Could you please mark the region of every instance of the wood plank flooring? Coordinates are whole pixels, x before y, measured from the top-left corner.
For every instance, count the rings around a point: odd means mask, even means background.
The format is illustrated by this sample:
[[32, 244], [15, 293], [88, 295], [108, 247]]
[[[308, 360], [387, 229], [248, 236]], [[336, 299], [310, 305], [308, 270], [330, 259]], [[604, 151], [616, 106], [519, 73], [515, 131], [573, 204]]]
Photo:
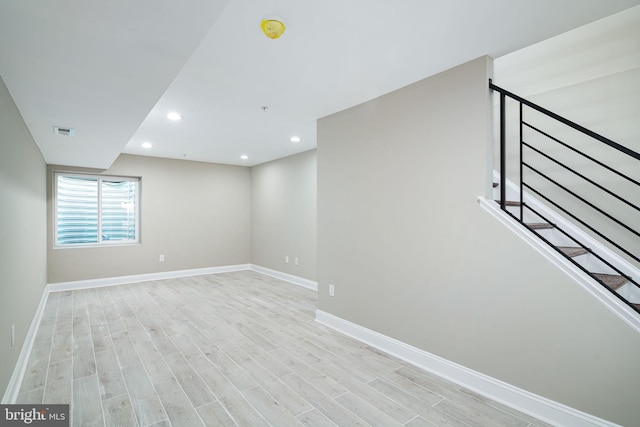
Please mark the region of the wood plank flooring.
[[238, 272], [92, 289], [53, 293], [49, 295], [17, 403], [70, 403], [72, 426], [86, 426], [322, 426], [547, 426], [542, 422], [478, 395], [322, 326], [315, 322], [316, 292], [253, 272]]

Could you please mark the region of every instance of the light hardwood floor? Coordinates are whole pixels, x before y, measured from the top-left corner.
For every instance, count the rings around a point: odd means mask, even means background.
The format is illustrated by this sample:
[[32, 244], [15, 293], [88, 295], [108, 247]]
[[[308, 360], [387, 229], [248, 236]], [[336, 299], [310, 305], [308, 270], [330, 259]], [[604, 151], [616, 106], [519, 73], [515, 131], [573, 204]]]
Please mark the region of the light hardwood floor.
[[246, 271], [49, 294], [45, 309], [18, 399], [19, 403], [70, 403], [72, 426], [288, 426], [299, 425], [322, 426], [546, 426], [542, 422], [492, 401], [335, 332], [315, 322], [316, 292], [253, 272]]

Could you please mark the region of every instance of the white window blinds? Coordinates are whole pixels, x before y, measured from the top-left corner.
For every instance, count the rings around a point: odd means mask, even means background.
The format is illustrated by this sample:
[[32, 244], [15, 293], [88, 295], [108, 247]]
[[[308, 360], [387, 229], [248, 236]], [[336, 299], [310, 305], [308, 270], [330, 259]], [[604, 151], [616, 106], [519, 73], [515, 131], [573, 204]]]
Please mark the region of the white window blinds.
[[138, 228], [139, 182], [139, 178], [128, 178], [56, 173], [55, 178], [55, 197], [56, 245], [60, 246], [69, 245], [89, 245], [119, 243], [134, 243], [138, 241], [139, 232]]

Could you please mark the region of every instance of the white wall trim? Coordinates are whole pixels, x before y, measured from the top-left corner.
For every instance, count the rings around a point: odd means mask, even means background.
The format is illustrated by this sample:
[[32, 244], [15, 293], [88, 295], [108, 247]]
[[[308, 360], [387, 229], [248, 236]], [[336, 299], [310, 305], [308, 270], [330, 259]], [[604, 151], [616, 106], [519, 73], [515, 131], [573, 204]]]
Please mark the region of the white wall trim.
[[35, 338], [37, 334], [49, 293], [46, 287], [45, 287], [35, 313], [28, 330], [23, 344], [11, 377], [2, 399], [2, 404], [12, 404], [16, 402], [34, 344]]
[[326, 326], [401, 359], [420, 368], [433, 373], [510, 407], [548, 423], [568, 427], [586, 427], [601, 426], [613, 427], [618, 425], [524, 390], [499, 380], [478, 372], [397, 340], [343, 319], [318, 309], [316, 313], [316, 321]]
[[264, 267], [253, 264], [252, 263], [250, 269], [255, 272], [267, 275], [284, 281], [304, 287], [313, 290], [318, 291], [318, 286], [317, 282], [297, 276]]
[[640, 333], [640, 316], [631, 308], [594, 280], [587, 274], [545, 243], [499, 208], [499, 205], [493, 201], [489, 201], [482, 197], [478, 197], [478, 201], [483, 209], [489, 213], [512, 231], [512, 232], [525, 241], [548, 260], [559, 268], [575, 282], [600, 301], [613, 313], [636, 331]]
[[134, 275], [95, 279], [55, 283], [48, 284], [47, 287], [48, 292], [54, 292], [101, 287], [143, 282], [148, 281], [187, 277], [211, 274], [216, 274], [229, 272], [249, 270], [250, 264], [235, 265], [194, 269], [172, 271]]

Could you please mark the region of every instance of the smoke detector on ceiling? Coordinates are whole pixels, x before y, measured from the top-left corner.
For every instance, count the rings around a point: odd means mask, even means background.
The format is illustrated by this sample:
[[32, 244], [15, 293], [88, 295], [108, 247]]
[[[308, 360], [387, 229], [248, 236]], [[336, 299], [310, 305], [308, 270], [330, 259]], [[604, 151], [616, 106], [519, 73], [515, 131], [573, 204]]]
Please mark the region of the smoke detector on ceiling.
[[280, 37], [284, 32], [286, 28], [284, 23], [278, 18], [268, 18], [261, 21], [261, 28], [264, 33], [268, 38], [272, 39], [276, 39]]
[[67, 127], [63, 127], [55, 126], [53, 127], [55, 135], [70, 136], [74, 136], [75, 132], [75, 129]]

